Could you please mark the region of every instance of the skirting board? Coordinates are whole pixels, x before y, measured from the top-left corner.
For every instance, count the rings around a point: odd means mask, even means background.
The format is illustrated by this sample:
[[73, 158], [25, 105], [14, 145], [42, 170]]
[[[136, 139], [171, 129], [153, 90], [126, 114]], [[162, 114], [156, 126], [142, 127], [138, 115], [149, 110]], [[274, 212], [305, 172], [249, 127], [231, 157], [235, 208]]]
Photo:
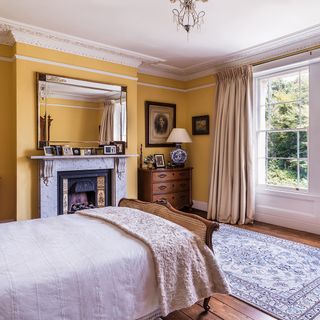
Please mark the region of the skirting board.
[[6, 223], [16, 221], [12, 219], [8, 219], [6, 220], [0, 220], [0, 223]]
[[208, 203], [206, 202], [201, 201], [193, 200], [193, 205], [192, 207], [199, 210], [204, 211], [206, 211], [207, 213], [208, 207]]
[[[262, 206], [258, 206], [256, 210], [255, 219], [257, 221], [275, 225], [293, 229], [298, 230], [304, 231], [316, 234], [320, 234], [320, 217], [318, 223], [307, 221], [307, 219], [302, 220], [297, 218], [294, 214], [288, 214], [288, 212], [278, 212], [282, 210], [272, 208], [275, 210], [272, 210], [273, 214], [271, 213], [270, 209]], [[208, 203], [201, 201], [193, 200], [193, 208], [204, 211], [208, 211]]]
[[318, 223], [310, 221], [306, 221], [308, 220], [306, 218], [304, 221], [298, 220], [294, 215], [288, 216], [287, 214], [281, 215], [278, 211], [276, 215], [268, 212], [262, 212], [262, 210], [257, 209], [255, 216], [255, 220], [257, 221], [275, 225], [296, 230], [304, 231], [316, 234], [320, 234], [320, 220]]

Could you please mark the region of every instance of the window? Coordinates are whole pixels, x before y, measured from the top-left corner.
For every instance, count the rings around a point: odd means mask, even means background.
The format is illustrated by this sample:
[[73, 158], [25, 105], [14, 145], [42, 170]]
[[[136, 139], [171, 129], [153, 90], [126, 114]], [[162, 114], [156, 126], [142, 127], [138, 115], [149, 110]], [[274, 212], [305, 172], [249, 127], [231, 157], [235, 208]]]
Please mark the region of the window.
[[302, 68], [283, 72], [270, 74], [266, 76], [258, 78], [256, 84], [257, 98], [257, 155], [258, 183], [269, 186], [287, 188], [294, 188], [297, 190], [308, 190], [308, 169], [309, 165], [308, 152], [309, 106], [309, 68]]
[[120, 129], [119, 126], [114, 126], [113, 139], [115, 141], [126, 141], [126, 100], [122, 100], [122, 103], [118, 102], [115, 103], [114, 113], [114, 117], [113, 119], [114, 123], [119, 123], [120, 125]]

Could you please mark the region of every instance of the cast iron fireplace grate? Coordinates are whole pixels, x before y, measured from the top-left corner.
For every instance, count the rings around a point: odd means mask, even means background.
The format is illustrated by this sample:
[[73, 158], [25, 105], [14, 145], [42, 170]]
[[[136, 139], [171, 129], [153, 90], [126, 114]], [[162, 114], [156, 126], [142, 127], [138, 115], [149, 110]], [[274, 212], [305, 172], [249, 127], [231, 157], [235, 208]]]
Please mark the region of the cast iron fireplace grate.
[[84, 209], [109, 206], [111, 205], [111, 169], [99, 170], [63, 171], [58, 172], [58, 215], [65, 214], [71, 214]]

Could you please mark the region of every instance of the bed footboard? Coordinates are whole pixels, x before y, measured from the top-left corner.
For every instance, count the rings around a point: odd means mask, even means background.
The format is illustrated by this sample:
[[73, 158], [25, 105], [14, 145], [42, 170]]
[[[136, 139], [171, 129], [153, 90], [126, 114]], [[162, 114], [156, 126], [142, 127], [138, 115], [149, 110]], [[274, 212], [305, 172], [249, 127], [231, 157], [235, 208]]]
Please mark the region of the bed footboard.
[[128, 207], [137, 209], [154, 214], [168, 220], [180, 225], [194, 233], [207, 244], [207, 245], [213, 252], [212, 239], [212, 235], [214, 231], [218, 230], [219, 224], [215, 222], [207, 220], [201, 217], [197, 216], [193, 214], [183, 212], [175, 209], [169, 203], [165, 201], [161, 201], [153, 203], [149, 202], [144, 202], [139, 200], [122, 198], [119, 202], [119, 206], [124, 207]]
[[[151, 213], [173, 222], [182, 226], [194, 233], [213, 251], [212, 239], [212, 235], [214, 231], [218, 230], [219, 224], [189, 213], [185, 213], [174, 208], [166, 201], [160, 201], [155, 203], [145, 202], [138, 200], [132, 199], [128, 199], [122, 198], [119, 203], [119, 206], [124, 207], [128, 207], [141, 210], [147, 212]], [[209, 311], [210, 307], [209, 303], [210, 297], [205, 298], [203, 303], [203, 307], [205, 311]]]

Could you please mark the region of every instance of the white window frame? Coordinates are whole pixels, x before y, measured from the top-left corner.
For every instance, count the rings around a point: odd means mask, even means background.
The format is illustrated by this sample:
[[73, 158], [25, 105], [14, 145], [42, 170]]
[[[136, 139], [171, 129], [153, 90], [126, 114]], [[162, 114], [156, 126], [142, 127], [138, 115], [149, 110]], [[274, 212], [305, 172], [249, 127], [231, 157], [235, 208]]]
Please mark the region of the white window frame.
[[[303, 131], [307, 132], [307, 136], [309, 141], [309, 127], [305, 129], [267, 129], [261, 130], [259, 126], [261, 107], [260, 102], [260, 94], [261, 92], [259, 84], [260, 81], [274, 77], [278, 77], [290, 73], [299, 72], [307, 69], [310, 74], [310, 67], [305, 65], [303, 66], [290, 66], [287, 68], [282, 67], [280, 71], [272, 69], [268, 71], [263, 72], [263, 75], [256, 75], [254, 78], [254, 106], [253, 110], [254, 120], [254, 138], [256, 171], [256, 183], [258, 190], [267, 189], [277, 191], [285, 191], [301, 193], [308, 193], [309, 189], [309, 151], [309, 146], [308, 149], [308, 154], [307, 158], [300, 158], [299, 143], [297, 145], [297, 157], [291, 159], [293, 160], [302, 161], [308, 161], [308, 188], [301, 188], [277, 185], [271, 185], [266, 183], [266, 160], [274, 158], [266, 156], [267, 146], [264, 147], [263, 155], [259, 155], [258, 146], [258, 138], [261, 133], [276, 132], [298, 132], [298, 142], [299, 140], [299, 133]], [[298, 181], [300, 176], [300, 171], [297, 170]], [[278, 104], [291, 103], [288, 101], [279, 103]], [[300, 99], [291, 102], [296, 103], [301, 100]], [[308, 100], [310, 104], [310, 89]], [[281, 160], [280, 156], [275, 158], [275, 159]], [[282, 159], [290, 160], [290, 158], [284, 158]], [[260, 167], [263, 167], [263, 173], [260, 168]], [[309, 85], [310, 83], [310, 75], [309, 77]]]
[[[320, 92], [319, 88], [320, 76], [320, 53], [312, 59], [309, 57], [304, 56], [300, 62], [296, 60], [287, 62], [279, 61], [270, 65], [260, 66], [254, 68], [253, 95], [253, 135], [254, 143], [253, 149], [255, 156], [254, 158], [255, 162], [256, 192], [262, 194], [277, 194], [290, 197], [306, 197], [320, 198], [320, 149], [319, 145], [320, 137]], [[309, 120], [308, 143], [308, 174], [309, 186], [308, 190], [304, 191], [303, 190], [297, 191], [293, 188], [279, 187], [272, 187], [265, 184], [258, 183], [258, 168], [257, 163], [258, 157], [256, 145], [257, 145], [257, 123], [258, 119], [257, 108], [259, 102], [257, 94], [257, 79], [266, 76], [280, 72], [287, 72], [304, 66], [309, 66]]]

